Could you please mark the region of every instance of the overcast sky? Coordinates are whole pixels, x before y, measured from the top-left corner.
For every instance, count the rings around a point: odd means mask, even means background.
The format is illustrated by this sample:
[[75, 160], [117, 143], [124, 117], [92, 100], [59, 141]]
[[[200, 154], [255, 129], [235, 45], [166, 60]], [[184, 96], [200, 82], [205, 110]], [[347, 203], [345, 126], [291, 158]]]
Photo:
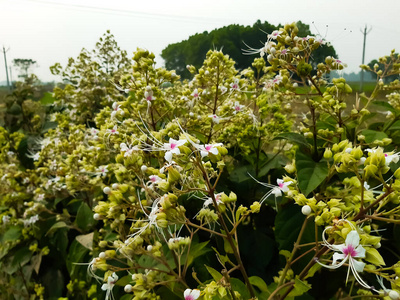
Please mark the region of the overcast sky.
[[[367, 36], [365, 62], [390, 53], [391, 48], [400, 51], [400, 0], [394, 0], [273, 0], [203, 0], [199, 1], [187, 0], [107, 0], [0, 0], [0, 47], [8, 49], [7, 56], [8, 66], [16, 58], [30, 58], [37, 61], [38, 66], [32, 70], [44, 81], [58, 80], [49, 72], [49, 67], [57, 62], [66, 65], [68, 57], [76, 57], [82, 48], [93, 49], [98, 39], [110, 28], [121, 48], [127, 50], [129, 55], [138, 47], [145, 48], [156, 54], [158, 63], [162, 66], [161, 51], [169, 44], [181, 41], [196, 33], [207, 31], [231, 24], [252, 25], [259, 19], [275, 25], [289, 23], [300, 20], [309, 24], [314, 22], [316, 29], [312, 26], [311, 30], [315, 35], [319, 31], [322, 36], [333, 44], [341, 60], [348, 64], [347, 72], [358, 71], [362, 55], [363, 34], [359, 31], [366, 25], [372, 29]], [[3, 54], [0, 58], [0, 82], [6, 80]], [[13, 69], [12, 78], [17, 79], [16, 70]], [[329, 28], [326, 34], [326, 24]]]

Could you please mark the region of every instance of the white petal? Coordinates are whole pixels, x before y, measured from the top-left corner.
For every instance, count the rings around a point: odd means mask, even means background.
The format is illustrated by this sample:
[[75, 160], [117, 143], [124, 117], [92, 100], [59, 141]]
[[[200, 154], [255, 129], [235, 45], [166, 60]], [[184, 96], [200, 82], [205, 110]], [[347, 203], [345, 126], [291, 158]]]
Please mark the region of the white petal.
[[366, 251], [360, 244], [355, 250], [357, 254], [354, 257], [360, 258], [364, 258], [365, 257], [365, 253]]
[[179, 148], [176, 147], [176, 148], [170, 151], [171, 152], [178, 155], [180, 154], [180, 152]]
[[184, 292], [184, 296], [185, 298], [191, 294], [192, 290], [190, 289], [186, 289]]
[[281, 190], [277, 187], [276, 187], [274, 188], [273, 188], [271, 192], [277, 197], [283, 196], [282, 195], [282, 194]]
[[217, 154], [219, 153], [217, 148], [213, 147], [214, 148], [211, 148], [209, 152], [215, 155], [219, 155]]
[[172, 152], [171, 151], [167, 151], [165, 154], [165, 156], [164, 156], [167, 162], [168, 161], [170, 164], [172, 160]]
[[330, 244], [329, 247], [330, 248], [333, 250], [338, 252], [342, 252], [343, 254], [343, 250], [346, 246], [345, 244], [341, 244], [337, 245]]
[[345, 260], [346, 256], [345, 255], [341, 253], [335, 252], [333, 255], [333, 263], [331, 264], [335, 265], [337, 264], [337, 260]]
[[181, 146], [187, 143], [187, 141], [188, 140], [185, 139], [177, 141], [177, 146]]
[[191, 293], [191, 294], [194, 298], [195, 299], [199, 298], [200, 296], [200, 290], [196, 289], [193, 289]]
[[345, 244], [348, 246], [348, 245], [352, 245], [355, 248], [359, 245], [360, 239], [358, 232], [355, 230], [353, 230], [349, 232], [346, 238]]
[[363, 271], [366, 264], [364, 262], [358, 261], [352, 258], [350, 258], [350, 263], [353, 264], [354, 268], [357, 272], [361, 272]]
[[208, 156], [208, 151], [202, 150], [200, 152], [202, 157]]
[[109, 289], [109, 285], [105, 283], [104, 283], [101, 288], [104, 292], [105, 291]]

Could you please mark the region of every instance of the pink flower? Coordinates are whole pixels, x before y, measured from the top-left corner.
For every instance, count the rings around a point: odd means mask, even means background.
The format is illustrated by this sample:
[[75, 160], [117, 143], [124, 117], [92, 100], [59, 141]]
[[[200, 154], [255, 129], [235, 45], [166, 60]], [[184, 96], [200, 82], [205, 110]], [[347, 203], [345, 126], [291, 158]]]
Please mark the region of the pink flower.
[[184, 292], [184, 299], [187, 300], [194, 300], [199, 298], [200, 296], [200, 290], [196, 289], [186, 289]]

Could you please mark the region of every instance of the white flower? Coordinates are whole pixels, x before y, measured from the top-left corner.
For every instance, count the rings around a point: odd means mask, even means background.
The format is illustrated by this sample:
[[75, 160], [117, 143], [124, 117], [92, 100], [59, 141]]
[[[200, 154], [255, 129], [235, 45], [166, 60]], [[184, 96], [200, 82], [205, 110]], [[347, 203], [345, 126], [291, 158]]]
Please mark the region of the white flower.
[[288, 186], [292, 184], [294, 182], [292, 181], [285, 181], [282, 179], [277, 179], [277, 186], [267, 183], [261, 182], [259, 181], [249, 174], [250, 177], [254, 180], [260, 184], [269, 188], [271, 188], [271, 190], [264, 195], [260, 200], [260, 204], [262, 204], [272, 193], [276, 197], [282, 196], [282, 193], [287, 193], [289, 190]]
[[146, 90], [145, 94], [144, 95], [145, 99], [148, 103], [150, 105], [152, 104], [150, 103], [156, 99], [157, 98], [153, 96], [153, 92], [150, 88], [150, 90]]
[[106, 132], [111, 135], [120, 133], [118, 132], [118, 128], [116, 124], [112, 129], [107, 129]]
[[108, 170], [108, 165], [104, 165], [106, 166], [99, 166], [96, 170], [98, 175], [103, 176], [105, 176], [107, 174]]
[[[346, 280], [347, 283], [350, 270], [359, 284], [365, 288], [370, 289], [371, 287], [363, 281], [358, 273], [363, 271], [365, 266], [364, 262], [356, 260], [355, 258], [365, 258], [365, 254], [366, 250], [360, 245], [360, 236], [355, 228], [347, 234], [346, 239], [344, 244], [337, 245], [328, 243], [325, 237], [325, 231], [333, 227], [329, 226], [323, 232], [322, 236], [325, 246], [331, 250], [336, 251], [333, 255], [332, 260], [332, 265], [326, 265], [321, 263], [317, 261], [321, 266], [331, 269], [336, 269], [348, 262], [349, 267]], [[340, 261], [338, 264], [338, 259]]]
[[194, 89], [193, 93], [191, 95], [194, 99], [198, 99], [199, 98], [199, 94], [198, 89]]
[[234, 82], [230, 84], [231, 89], [237, 91], [235, 90], [239, 90], [239, 79], [237, 78], [235, 78]]
[[184, 299], [187, 300], [195, 300], [199, 298], [200, 296], [200, 290], [196, 289], [186, 289], [184, 292]]
[[238, 101], [236, 101], [233, 107], [234, 111], [234, 115], [235, 114], [239, 112], [245, 107], [244, 105], [240, 105]]
[[115, 284], [118, 280], [120, 278], [116, 275], [115, 271], [111, 276], [108, 277], [107, 282], [108, 283], [104, 283], [101, 288], [104, 291], [106, 291], [106, 295], [105, 299], [108, 300], [112, 291], [113, 288]]
[[222, 146], [224, 145], [221, 143], [217, 143], [215, 144], [197, 145], [196, 149], [200, 150], [200, 153], [202, 157], [208, 156], [209, 152], [210, 153], [214, 155], [218, 155], [219, 152], [217, 147]]
[[133, 146], [129, 145], [129, 146], [125, 143], [121, 143], [120, 146], [121, 151], [124, 152], [124, 157], [130, 157], [133, 153], [135, 151], [140, 150], [137, 146]]
[[7, 215], [3, 215], [2, 218], [2, 223], [5, 224], [9, 223], [9, 222], [11, 218], [11, 217]]
[[164, 143], [164, 147], [162, 148], [167, 151], [164, 156], [166, 160], [170, 163], [172, 162], [172, 154], [180, 155], [179, 145], [180, 146], [184, 145], [187, 141], [188, 140], [176, 140], [172, 138], [170, 138], [169, 143]]
[[214, 123], [219, 124], [219, 123], [221, 119], [221, 118], [216, 115], [217, 114], [213, 114], [208, 116], [210, 118], [211, 118]]
[[274, 31], [270, 34], [268, 34], [268, 39], [275, 39], [280, 36], [280, 34], [283, 32], [281, 31], [276, 30]]

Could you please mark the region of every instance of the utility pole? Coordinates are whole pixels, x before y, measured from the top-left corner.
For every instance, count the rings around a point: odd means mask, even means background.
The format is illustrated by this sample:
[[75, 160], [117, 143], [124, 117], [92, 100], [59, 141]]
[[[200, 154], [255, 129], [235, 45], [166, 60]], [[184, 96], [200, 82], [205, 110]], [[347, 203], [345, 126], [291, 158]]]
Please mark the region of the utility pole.
[[[364, 64], [365, 57], [366, 39], [367, 34], [372, 30], [372, 26], [367, 33], [367, 25], [365, 25], [364, 30], [360, 30], [363, 35], [364, 35], [363, 44], [362, 65], [363, 64]], [[362, 92], [363, 88], [364, 75], [364, 71], [362, 68], [361, 72], [360, 85], [360, 92]]]
[[7, 85], [10, 90], [11, 90], [11, 87], [9, 81], [8, 71], [7, 64], [6, 53], [7, 51], [8, 53], [9, 47], [6, 51], [4, 46], [3, 47], [3, 52], [4, 56], [5, 66], [7, 81]]

